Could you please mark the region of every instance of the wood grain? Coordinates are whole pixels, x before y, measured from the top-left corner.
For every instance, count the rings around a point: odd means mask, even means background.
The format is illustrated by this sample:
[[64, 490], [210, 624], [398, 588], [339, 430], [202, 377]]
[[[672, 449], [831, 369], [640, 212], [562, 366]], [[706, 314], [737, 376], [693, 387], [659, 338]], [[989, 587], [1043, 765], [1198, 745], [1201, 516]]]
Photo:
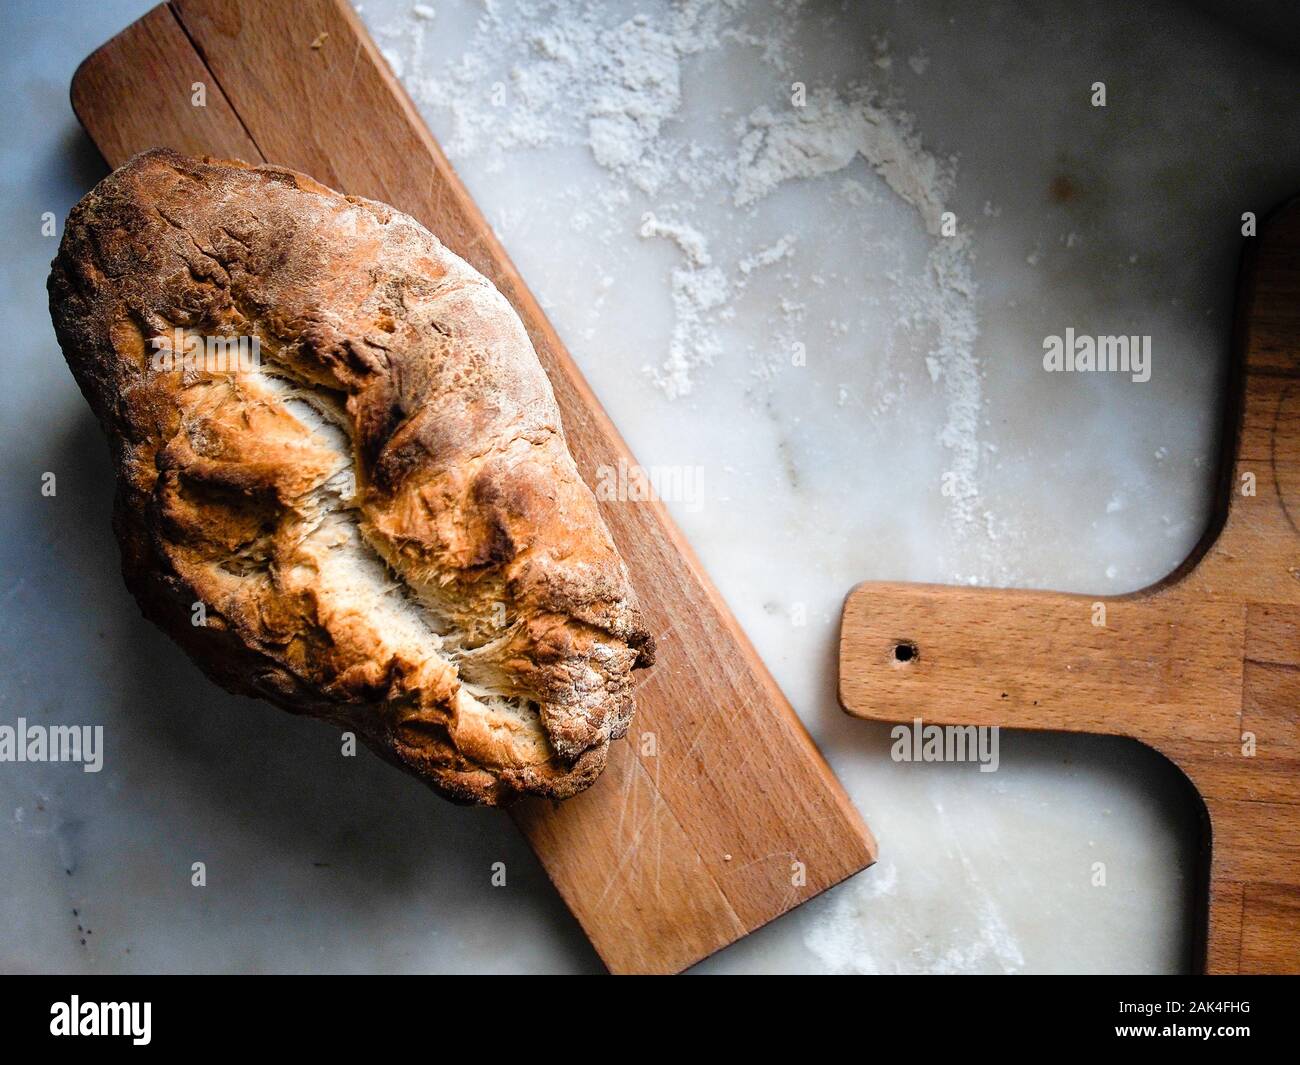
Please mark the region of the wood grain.
[[[130, 145], [165, 146], [190, 155], [202, 155], [220, 144], [222, 153], [234, 158], [259, 159], [259, 153], [221, 89], [193, 49], [170, 9], [163, 5], [152, 10], [82, 62], [74, 76], [70, 92], [73, 109], [106, 158], [123, 160], [134, 153]], [[125, 98], [140, 101], [136, 106], [109, 110], [105, 105]], [[196, 87], [202, 87], [204, 103], [198, 107], [194, 102]], [[117, 57], [124, 54], [134, 58], [131, 64], [118, 63]]]
[[[660, 647], [660, 660], [638, 691], [638, 715], [627, 742], [615, 745], [607, 773], [591, 791], [561, 806], [533, 801], [516, 808], [515, 818], [608, 967], [617, 972], [677, 972], [871, 863], [876, 852], [871, 835], [667, 514], [658, 502], [608, 502], [602, 512], [629, 567]], [[347, 193], [383, 200], [416, 217], [497, 285], [520, 313], [554, 386], [572, 452], [589, 484], [600, 467], [635, 462], [545, 316], [351, 9], [340, 0], [291, 3], [248, 0], [178, 0], [158, 8], [93, 54], [78, 71], [71, 94], [77, 114], [111, 165], [153, 145], [290, 166]], [[194, 81], [208, 82], [208, 108], [188, 105]]]
[[[845, 602], [840, 647], [840, 699], [849, 713], [868, 718], [1103, 733], [1133, 737], [1162, 752], [1183, 770], [1204, 799], [1210, 832], [1205, 892], [1209, 907], [1201, 953], [1208, 972], [1300, 972], [1300, 200], [1275, 213], [1249, 248], [1242, 276], [1233, 385], [1227, 408], [1220, 504], [1212, 527], [1188, 561], [1155, 587], [1133, 595], [1109, 598], [1051, 593], [869, 583], [855, 587]], [[893, 649], [903, 642], [916, 652], [901, 663]]]

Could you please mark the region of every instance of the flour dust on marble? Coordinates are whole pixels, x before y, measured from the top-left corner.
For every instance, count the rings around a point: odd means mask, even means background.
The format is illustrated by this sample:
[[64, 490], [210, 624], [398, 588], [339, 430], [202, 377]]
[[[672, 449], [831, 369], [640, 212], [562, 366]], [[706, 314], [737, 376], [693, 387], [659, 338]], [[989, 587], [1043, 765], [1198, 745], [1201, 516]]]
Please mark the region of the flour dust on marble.
[[[906, 879], [901, 878], [897, 865], [888, 862], [854, 878], [811, 904], [816, 911], [804, 934], [804, 946], [832, 973], [865, 974], [937, 974], [1014, 973], [1024, 970], [1027, 959], [994, 890], [985, 884], [937, 795], [931, 799], [941, 827], [944, 852], [940, 866], [951, 871], [938, 877], [932, 867], [912, 866]], [[889, 916], [930, 912], [937, 907], [944, 911], [949, 935], [937, 938], [925, 930], [924, 923], [903, 918], [890, 921]], [[963, 885], [961, 892], [952, 892], [953, 878]]]
[[[880, 200], [850, 169], [862, 159], [889, 193], [914, 210], [930, 246], [922, 270], [902, 266], [888, 274], [898, 340], [878, 344], [884, 353], [865, 410], [882, 413], [902, 403], [905, 375], [889, 364], [893, 351], [921, 346], [930, 386], [942, 393], [945, 417], [938, 439], [950, 457], [941, 489], [958, 535], [993, 531], [993, 516], [978, 510], [982, 409], [981, 370], [974, 351], [979, 332], [970, 232], [963, 227], [943, 230], [944, 211], [956, 178], [956, 162], [926, 149], [892, 79], [893, 60], [887, 40], [878, 37], [865, 46], [864, 81], [834, 87], [816, 84], [818, 64], [803, 53], [799, 35], [815, 14], [794, 0], [747, 4], [694, 0], [642, 7], [571, 0], [490, 1], [473, 7], [471, 42], [460, 54], [431, 61], [428, 46], [440, 18], [466, 18], [467, 4], [417, 5], [408, 16], [374, 27], [386, 56], [416, 101], [441, 130], [451, 159], [487, 158], [491, 167], [507, 167], [519, 153], [562, 146], [584, 146], [608, 176], [609, 186], [596, 200], [575, 205], [574, 221], [605, 242], [625, 237], [629, 206], [645, 203], [637, 229], [641, 238], [669, 240], [682, 256], [664, 277], [674, 321], [666, 352], [642, 372], [668, 398], [688, 397], [725, 352], [724, 330], [739, 314], [764, 316], [766, 344], [747, 353], [747, 384], [757, 394], [780, 387], [783, 375], [806, 363], [810, 301], [799, 293], [834, 281], [818, 269], [817, 240], [792, 227], [776, 239], [736, 248], [730, 238], [788, 183], [820, 182], [818, 194], [859, 210]], [[700, 85], [700, 73], [723, 53], [749, 55], [754, 90], [720, 107], [721, 122], [706, 137], [681, 128], [685, 85]], [[723, 198], [732, 204], [726, 226], [704, 219], [698, 205]], [[784, 294], [761, 296], [753, 283], [760, 272], [778, 269]], [[848, 315], [825, 324], [848, 343], [856, 330]], [[863, 398], [847, 383], [834, 384], [841, 407]], [[906, 61], [914, 76], [925, 73], [930, 59], [920, 52]], [[894, 250], [883, 245], [868, 249], [876, 257]]]

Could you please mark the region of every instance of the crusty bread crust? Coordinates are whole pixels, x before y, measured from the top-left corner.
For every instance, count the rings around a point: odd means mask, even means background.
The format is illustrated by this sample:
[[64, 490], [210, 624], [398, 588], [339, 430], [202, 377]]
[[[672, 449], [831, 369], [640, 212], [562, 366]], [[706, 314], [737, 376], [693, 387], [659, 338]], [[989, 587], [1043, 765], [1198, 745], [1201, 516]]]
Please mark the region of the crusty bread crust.
[[[114, 518], [126, 580], [143, 610], [223, 686], [353, 730], [378, 752], [454, 800], [497, 804], [524, 792], [563, 799], [592, 784], [605, 764], [610, 740], [624, 735], [633, 711], [632, 671], [653, 662], [653, 647], [622, 561], [567, 448], [553, 392], [518, 316], [492, 285], [414, 220], [383, 204], [341, 195], [287, 169], [188, 158], [160, 148], [139, 155], [101, 182], [72, 211], [49, 281], [51, 313], [66, 360], [110, 439], [119, 479]], [[257, 339], [261, 367], [167, 366], [157, 355], [178, 328], [190, 336]]]

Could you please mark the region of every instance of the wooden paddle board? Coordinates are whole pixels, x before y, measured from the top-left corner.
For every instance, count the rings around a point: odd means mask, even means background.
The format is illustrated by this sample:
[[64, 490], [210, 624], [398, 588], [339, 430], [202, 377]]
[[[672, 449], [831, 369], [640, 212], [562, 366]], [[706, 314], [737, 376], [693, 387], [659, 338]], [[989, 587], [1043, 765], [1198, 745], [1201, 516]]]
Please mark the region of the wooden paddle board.
[[1249, 241], [1239, 293], [1234, 371], [1223, 435], [1225, 443], [1217, 518], [1197, 549], [1179, 569], [1151, 589], [1119, 597], [879, 583], [855, 586], [845, 601], [840, 645], [840, 695], [847, 712], [870, 719], [1101, 733], [1133, 737], [1157, 749], [1183, 770], [1204, 801], [1207, 827], [1204, 890], [1208, 911], [1197, 957], [1209, 973], [1300, 973], [1300, 201], [1294, 201], [1272, 216]]
[[[870, 833], [660, 502], [611, 502], [601, 509], [629, 569], [659, 646], [659, 661], [639, 686], [637, 715], [627, 740], [613, 745], [609, 767], [594, 788], [562, 804], [526, 802], [513, 815], [605, 963], [615, 972], [665, 973], [681, 970], [872, 863], [876, 849]], [[87, 58], [72, 80], [73, 109], [112, 166], [151, 146], [291, 167], [343, 192], [384, 201], [412, 215], [496, 284], [520, 314], [555, 389], [568, 439], [582, 475], [594, 485], [599, 470], [636, 462], [352, 9], [341, 0], [175, 0], [154, 9]]]

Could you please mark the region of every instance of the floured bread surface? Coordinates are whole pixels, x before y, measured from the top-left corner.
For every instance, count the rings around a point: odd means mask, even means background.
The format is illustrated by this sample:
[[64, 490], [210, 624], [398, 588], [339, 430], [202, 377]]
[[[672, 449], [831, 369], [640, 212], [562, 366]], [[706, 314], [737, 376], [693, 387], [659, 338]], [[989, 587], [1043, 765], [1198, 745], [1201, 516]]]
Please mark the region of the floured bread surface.
[[67, 361], [110, 438], [119, 476], [114, 520], [127, 581], [143, 609], [223, 685], [354, 731], [380, 753], [456, 800], [498, 804], [522, 792], [564, 798], [592, 784], [633, 714], [632, 671], [653, 662], [653, 647], [621, 560], [568, 451], [551, 387], [517, 315], [492, 285], [412, 219], [384, 205], [338, 194], [290, 170], [193, 159], [155, 149], [136, 157], [91, 191], [72, 212], [49, 282], [52, 316]]

